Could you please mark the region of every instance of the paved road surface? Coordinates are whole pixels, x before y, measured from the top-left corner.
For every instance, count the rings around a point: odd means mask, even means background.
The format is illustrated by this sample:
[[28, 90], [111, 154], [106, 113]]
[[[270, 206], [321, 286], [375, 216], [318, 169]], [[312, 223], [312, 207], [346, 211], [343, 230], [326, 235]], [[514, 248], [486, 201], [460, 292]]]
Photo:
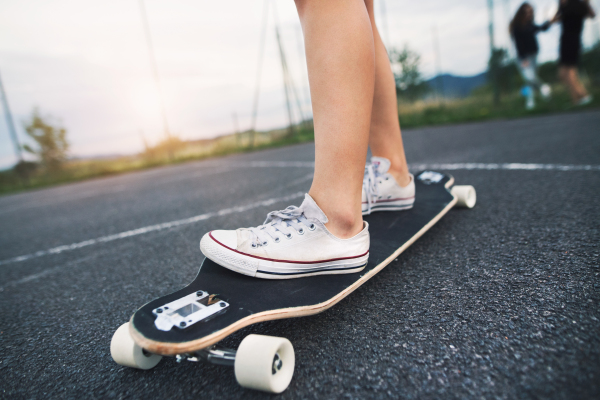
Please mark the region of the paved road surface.
[[[453, 210], [388, 268], [328, 312], [307, 318], [265, 323], [246, 328], [224, 343], [234, 347], [249, 332], [288, 337], [295, 346], [297, 363], [294, 379], [282, 398], [600, 398], [600, 111], [546, 117], [411, 130], [404, 133], [410, 165], [443, 163], [459, 184], [473, 184], [478, 190], [478, 205], [472, 210]], [[8, 398], [261, 398], [269, 396], [239, 388], [230, 369], [167, 359], [150, 371], [138, 371], [114, 365], [109, 353], [110, 338], [117, 327], [126, 321], [135, 309], [155, 297], [176, 290], [192, 280], [202, 259], [197, 241], [207, 230], [260, 224], [268, 211], [299, 203], [310, 184], [314, 148], [309, 144], [133, 173], [0, 198], [0, 398]]]

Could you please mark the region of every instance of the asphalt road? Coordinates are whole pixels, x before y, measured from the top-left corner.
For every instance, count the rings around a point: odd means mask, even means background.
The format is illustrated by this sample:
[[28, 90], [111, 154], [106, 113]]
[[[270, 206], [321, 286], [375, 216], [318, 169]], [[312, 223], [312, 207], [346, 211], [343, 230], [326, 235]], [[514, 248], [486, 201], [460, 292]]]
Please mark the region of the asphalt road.
[[[473, 184], [478, 192], [478, 205], [472, 210], [453, 210], [386, 269], [329, 311], [312, 317], [259, 324], [239, 331], [223, 344], [234, 347], [249, 332], [289, 337], [296, 350], [296, 368], [293, 382], [280, 398], [600, 398], [600, 111], [525, 119], [412, 130], [404, 132], [409, 164], [445, 164], [459, 184]], [[240, 388], [229, 368], [164, 359], [154, 370], [140, 371], [117, 366], [109, 356], [111, 334], [139, 307], [155, 297], [176, 290], [192, 280], [202, 259], [198, 246], [199, 238], [208, 230], [261, 224], [267, 212], [301, 202], [296, 194], [309, 189], [315, 148], [308, 144], [132, 173], [0, 198], [0, 398], [135, 398], [216, 399], [274, 397]], [[520, 163], [528, 165], [493, 167], [494, 163]], [[460, 163], [486, 163], [478, 166], [465, 166]]]

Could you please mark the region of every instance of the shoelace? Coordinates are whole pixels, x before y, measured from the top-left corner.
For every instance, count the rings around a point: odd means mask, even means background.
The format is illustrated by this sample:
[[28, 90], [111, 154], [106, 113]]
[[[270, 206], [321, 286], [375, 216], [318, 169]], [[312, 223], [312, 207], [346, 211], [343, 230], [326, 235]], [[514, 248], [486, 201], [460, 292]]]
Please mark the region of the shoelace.
[[251, 246], [254, 248], [268, 245], [269, 236], [275, 243], [279, 243], [282, 238], [291, 239], [294, 232], [300, 235], [304, 234], [304, 226], [312, 231], [316, 228], [315, 224], [309, 221], [304, 215], [302, 209], [296, 206], [290, 206], [283, 210], [270, 212], [263, 224], [257, 227], [248, 228], [253, 236]]
[[363, 181], [363, 188], [366, 194], [367, 202], [367, 210], [370, 214], [371, 210], [372, 204], [374, 204], [379, 194], [378, 179], [379, 175], [377, 169], [377, 167], [372, 164], [368, 164], [365, 168], [365, 171]]

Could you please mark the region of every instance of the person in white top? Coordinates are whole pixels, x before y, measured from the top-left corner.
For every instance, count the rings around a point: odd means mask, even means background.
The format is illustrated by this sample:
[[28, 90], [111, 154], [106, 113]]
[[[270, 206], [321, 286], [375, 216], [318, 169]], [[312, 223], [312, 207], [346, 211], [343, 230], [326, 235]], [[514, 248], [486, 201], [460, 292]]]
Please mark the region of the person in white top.
[[[415, 197], [414, 180], [407, 167], [399, 123], [395, 83], [386, 50], [375, 25], [373, 0], [295, 0], [304, 35], [315, 131], [315, 170], [312, 185], [300, 207], [290, 206], [286, 210], [270, 212], [262, 226], [233, 230], [214, 230], [203, 236], [199, 246], [206, 257], [231, 270], [258, 278], [283, 279], [322, 274], [356, 273], [367, 265], [370, 241], [368, 226], [361, 216], [375, 211], [402, 210], [412, 207]], [[365, 168], [368, 146], [374, 155]]]

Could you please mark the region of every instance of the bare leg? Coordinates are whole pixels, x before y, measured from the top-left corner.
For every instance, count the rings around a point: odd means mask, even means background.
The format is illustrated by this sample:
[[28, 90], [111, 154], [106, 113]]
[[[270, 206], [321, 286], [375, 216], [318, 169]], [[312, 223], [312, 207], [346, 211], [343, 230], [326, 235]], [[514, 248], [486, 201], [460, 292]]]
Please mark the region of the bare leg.
[[588, 93], [583, 85], [579, 79], [578, 70], [576, 67], [570, 68], [571, 78], [576, 91], [578, 93], [579, 99], [580, 100], [588, 95]]
[[410, 182], [409, 173], [404, 150], [398, 116], [398, 109], [394, 77], [392, 72], [387, 53], [375, 23], [374, 15], [373, 0], [364, 0], [370, 17], [375, 47], [375, 87], [370, 129], [369, 144], [373, 155], [388, 158], [391, 163], [390, 172], [400, 186], [407, 186]]
[[362, 184], [368, 144], [375, 76], [375, 52], [370, 20], [363, 0], [329, 0], [323, 1], [295, 0], [304, 34], [315, 130], [315, 173], [309, 193], [329, 218], [327, 226], [331, 233], [340, 238], [352, 237], [362, 230], [361, 198]]
[[572, 99], [573, 103], [579, 102], [583, 97], [587, 96], [587, 92], [583, 86], [579, 81], [576, 68], [574, 67], [561, 66], [559, 71], [561, 78], [568, 88]]
[[569, 67], [561, 66], [559, 70], [560, 77], [564, 84], [566, 85], [572, 99], [573, 103], [576, 103], [578, 100], [578, 95], [575, 89], [571, 80], [570, 72], [570, 68]]

